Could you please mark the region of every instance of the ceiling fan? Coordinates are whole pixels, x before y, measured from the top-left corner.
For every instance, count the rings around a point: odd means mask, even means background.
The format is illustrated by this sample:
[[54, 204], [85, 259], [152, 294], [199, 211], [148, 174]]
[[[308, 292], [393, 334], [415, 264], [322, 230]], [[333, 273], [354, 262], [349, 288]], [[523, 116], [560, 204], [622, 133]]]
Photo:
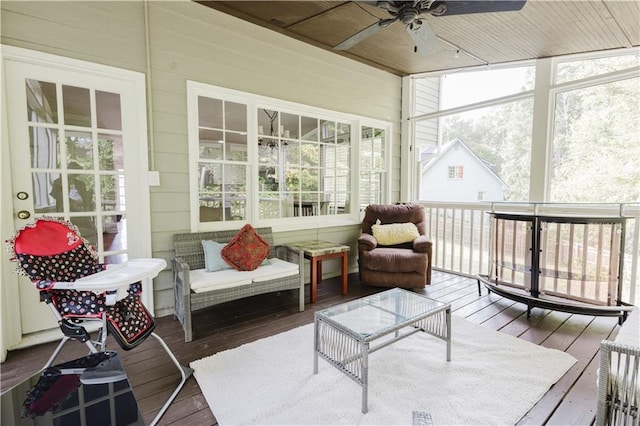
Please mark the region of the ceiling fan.
[[515, 0], [485, 1], [471, 0], [463, 1], [415, 0], [413, 1], [361, 1], [361, 3], [371, 4], [388, 11], [392, 18], [381, 20], [367, 27], [335, 46], [336, 50], [346, 50], [379, 31], [398, 21], [406, 25], [406, 29], [414, 42], [414, 51], [422, 55], [432, 54], [442, 49], [435, 33], [431, 30], [425, 20], [420, 17], [426, 13], [436, 16], [446, 16], [477, 13], [516, 11], [522, 9], [527, 0]]

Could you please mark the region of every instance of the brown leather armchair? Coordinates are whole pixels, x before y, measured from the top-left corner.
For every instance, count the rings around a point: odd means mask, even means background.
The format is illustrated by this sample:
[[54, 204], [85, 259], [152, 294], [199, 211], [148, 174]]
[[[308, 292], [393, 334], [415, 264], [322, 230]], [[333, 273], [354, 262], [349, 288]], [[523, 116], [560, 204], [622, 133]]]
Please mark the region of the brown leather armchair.
[[[416, 204], [378, 205], [371, 204], [366, 208], [362, 226], [362, 233], [358, 240], [358, 258], [360, 281], [367, 285], [389, 287], [422, 288], [431, 283], [431, 267], [432, 243], [426, 233], [426, 218], [424, 208]], [[377, 224], [396, 224], [409, 222], [415, 224], [419, 235], [414, 240], [398, 244], [388, 245], [379, 244], [371, 227]]]

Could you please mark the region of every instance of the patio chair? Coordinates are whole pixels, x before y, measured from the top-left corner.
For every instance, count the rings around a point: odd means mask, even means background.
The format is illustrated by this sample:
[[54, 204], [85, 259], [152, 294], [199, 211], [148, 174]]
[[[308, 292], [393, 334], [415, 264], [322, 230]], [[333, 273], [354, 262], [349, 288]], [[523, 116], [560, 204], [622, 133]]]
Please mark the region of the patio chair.
[[426, 234], [427, 227], [424, 208], [417, 204], [403, 204], [389, 205], [371, 204], [365, 209], [365, 213], [362, 223], [362, 232], [358, 239], [358, 260], [360, 281], [365, 285], [386, 287], [423, 288], [431, 282], [431, 266], [432, 242]]
[[[155, 320], [141, 301], [142, 284], [140, 280], [154, 277], [167, 265], [163, 259], [133, 259], [124, 264], [107, 265], [99, 263], [97, 254], [86, 240], [81, 237], [77, 227], [69, 222], [49, 217], [41, 217], [16, 232], [6, 243], [12, 261], [17, 263], [17, 272], [29, 278], [51, 310], [61, 329], [63, 337], [43, 368], [48, 369], [69, 340], [76, 340], [85, 344], [91, 354], [106, 352], [107, 335], [111, 334], [122, 349], [131, 350], [151, 336], [156, 338], [180, 373], [180, 382], [151, 423], [156, 424], [183, 386], [193, 370], [180, 364], [166, 344], [155, 332]], [[98, 322], [97, 339], [93, 340], [84, 325]]]

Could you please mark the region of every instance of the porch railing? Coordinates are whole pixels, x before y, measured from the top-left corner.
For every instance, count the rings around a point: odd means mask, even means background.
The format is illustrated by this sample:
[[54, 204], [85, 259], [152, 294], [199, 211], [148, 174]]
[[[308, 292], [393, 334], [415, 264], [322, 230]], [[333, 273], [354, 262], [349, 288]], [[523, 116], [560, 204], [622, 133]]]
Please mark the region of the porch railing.
[[[487, 275], [489, 266], [490, 220], [489, 213], [496, 212], [523, 213], [541, 215], [570, 215], [577, 216], [616, 215], [626, 217], [624, 257], [622, 261], [622, 301], [640, 306], [640, 203], [608, 204], [560, 204], [538, 203], [496, 203], [422, 202], [426, 212], [430, 236], [434, 244], [433, 251], [432, 266], [436, 269], [471, 276], [478, 274]], [[595, 253], [595, 258], [606, 257], [604, 253]]]

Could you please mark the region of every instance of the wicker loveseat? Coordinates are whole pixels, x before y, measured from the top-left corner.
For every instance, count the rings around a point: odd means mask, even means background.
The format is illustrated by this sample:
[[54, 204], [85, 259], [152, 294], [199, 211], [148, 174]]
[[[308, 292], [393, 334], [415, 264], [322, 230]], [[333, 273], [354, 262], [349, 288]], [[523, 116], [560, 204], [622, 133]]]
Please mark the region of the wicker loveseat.
[[598, 396], [596, 420], [596, 426], [613, 425], [640, 425], [640, 308], [635, 308], [623, 324], [614, 341], [602, 341], [600, 347], [600, 366], [598, 372]]
[[205, 256], [202, 240], [211, 240], [221, 243], [228, 243], [236, 234], [235, 230], [175, 234], [173, 238], [175, 254], [172, 264], [174, 279], [175, 317], [180, 321], [184, 330], [186, 343], [193, 340], [192, 312], [226, 302], [256, 295], [287, 290], [298, 292], [299, 310], [304, 311], [304, 281], [302, 275], [304, 271], [304, 256], [302, 252], [293, 248], [274, 245], [271, 228], [266, 227], [254, 229], [270, 245], [270, 252], [267, 258], [272, 260], [270, 265], [260, 266], [254, 271], [245, 271], [227, 270], [216, 272], [205, 272]]

